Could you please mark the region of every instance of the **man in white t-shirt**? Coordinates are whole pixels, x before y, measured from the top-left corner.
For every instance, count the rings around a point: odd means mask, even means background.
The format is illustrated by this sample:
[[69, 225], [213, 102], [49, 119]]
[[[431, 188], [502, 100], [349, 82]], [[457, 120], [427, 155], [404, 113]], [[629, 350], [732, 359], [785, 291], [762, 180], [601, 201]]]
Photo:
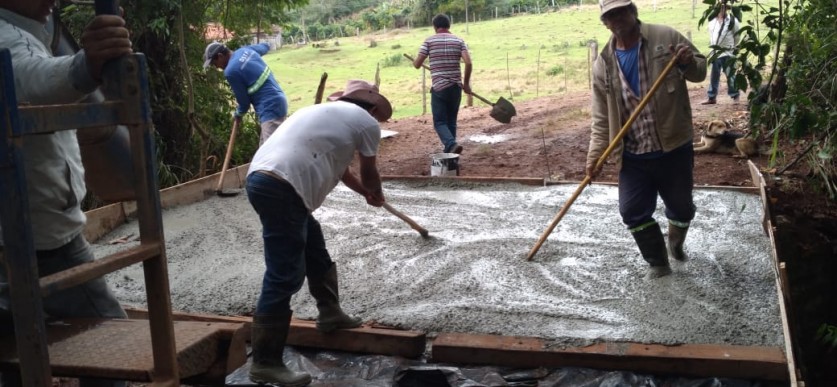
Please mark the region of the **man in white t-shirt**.
[[[305, 276], [318, 308], [317, 328], [322, 331], [358, 327], [362, 321], [344, 314], [339, 304], [337, 273], [326, 247], [320, 224], [312, 215], [339, 182], [364, 196], [368, 204], [379, 207], [385, 202], [376, 161], [376, 156], [380, 139], [380, 122], [384, 122], [392, 115], [392, 107], [388, 100], [378, 92], [378, 87], [362, 80], [349, 80], [344, 91], [329, 95], [330, 103], [306, 107], [291, 115], [258, 150], [251, 163], [247, 178], [246, 189], [250, 203], [259, 215], [263, 228], [266, 270], [252, 325], [253, 362], [249, 376], [253, 382], [300, 386], [310, 383], [311, 375], [292, 371], [285, 366], [282, 355], [291, 319], [290, 299], [302, 286]], [[359, 158], [360, 178], [356, 177], [348, 168], [356, 152]]]
[[710, 35], [710, 47], [713, 48], [710, 58], [717, 52], [715, 59], [711, 62], [710, 83], [707, 93], [707, 100], [700, 104], [713, 104], [717, 103], [717, 95], [719, 91], [720, 75], [723, 70], [727, 81], [727, 92], [729, 96], [733, 101], [737, 102], [739, 97], [739, 91], [735, 86], [735, 79], [732, 66], [727, 63], [734, 58], [734, 52], [736, 48], [737, 34], [740, 29], [740, 23], [736, 17], [729, 12], [729, 6], [724, 2], [720, 4], [717, 16], [711, 20], [708, 26], [708, 31]]

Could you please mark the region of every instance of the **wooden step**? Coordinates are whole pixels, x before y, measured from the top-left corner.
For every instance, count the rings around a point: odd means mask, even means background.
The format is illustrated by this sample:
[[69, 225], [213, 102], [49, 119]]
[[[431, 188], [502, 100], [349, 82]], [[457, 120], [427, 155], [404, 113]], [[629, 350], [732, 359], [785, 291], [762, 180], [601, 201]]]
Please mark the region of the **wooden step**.
[[[148, 382], [152, 381], [153, 369], [153, 356], [149, 324], [148, 320], [129, 320], [73, 319], [47, 324], [48, 349], [53, 376], [91, 377]], [[176, 321], [173, 324], [180, 378], [187, 378], [206, 373], [216, 364], [225, 349], [221, 344], [230, 337], [230, 332], [242, 328], [241, 324]], [[0, 368], [19, 367], [14, 336], [4, 336], [0, 342]]]

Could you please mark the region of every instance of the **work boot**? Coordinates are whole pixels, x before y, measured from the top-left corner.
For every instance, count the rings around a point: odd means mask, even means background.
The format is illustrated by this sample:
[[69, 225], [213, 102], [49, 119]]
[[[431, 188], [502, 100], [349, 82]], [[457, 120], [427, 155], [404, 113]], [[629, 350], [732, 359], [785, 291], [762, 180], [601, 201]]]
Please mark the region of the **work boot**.
[[714, 98], [708, 98], [708, 99], [700, 103], [702, 105], [707, 105], [716, 104], [716, 99]]
[[331, 268], [327, 271], [323, 277], [319, 279], [313, 280], [309, 277], [308, 282], [309, 291], [315, 299], [317, 308], [319, 312], [316, 322], [317, 329], [322, 332], [330, 332], [337, 329], [344, 329], [355, 328], [361, 325], [361, 319], [352, 317], [344, 313], [341, 308], [339, 303], [338, 280], [336, 269], [336, 264], [332, 264]]
[[632, 234], [638, 246], [644, 260], [650, 264], [650, 268], [646, 276], [647, 279], [653, 279], [665, 276], [671, 273], [665, 241], [660, 227], [658, 223], [654, 223], [637, 231], [632, 231]]
[[253, 352], [253, 359], [249, 375], [251, 381], [258, 383], [267, 383], [287, 387], [300, 387], [310, 385], [312, 378], [308, 373], [291, 371], [284, 363], [283, 358], [284, 348], [289, 330], [291, 318], [290, 311], [285, 314], [275, 315], [255, 315], [253, 319], [251, 343]]
[[684, 253], [683, 247], [688, 229], [688, 227], [679, 227], [669, 222], [668, 233], [668, 252], [670, 257], [678, 261], [683, 262], [687, 261], [690, 258]]

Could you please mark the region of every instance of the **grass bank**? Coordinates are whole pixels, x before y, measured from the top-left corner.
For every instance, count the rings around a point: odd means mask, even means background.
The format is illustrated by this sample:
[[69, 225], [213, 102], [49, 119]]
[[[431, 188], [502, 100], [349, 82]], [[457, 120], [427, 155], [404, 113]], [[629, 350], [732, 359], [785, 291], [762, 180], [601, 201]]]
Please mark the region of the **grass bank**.
[[[510, 18], [463, 23], [454, 21], [451, 31], [465, 40], [470, 49], [474, 65], [471, 85], [475, 92], [492, 101], [502, 96], [513, 101], [529, 100], [539, 96], [560, 94], [588, 89], [589, 42], [594, 41], [601, 47], [611, 35], [599, 20], [598, 5], [585, 5], [546, 13], [522, 15]], [[380, 66], [381, 90], [393, 104], [395, 118], [419, 115], [423, 113], [422, 86], [422, 70], [415, 70], [403, 54], [415, 55], [421, 42], [434, 31], [429, 27], [410, 29], [399, 29], [321, 42], [322, 47], [286, 45], [265, 57], [289, 98], [291, 112], [313, 103], [322, 72], [328, 72], [326, 95], [341, 88], [348, 79], [374, 80], [376, 69]], [[686, 36], [691, 36], [696, 46], [704, 53], [709, 52], [706, 24], [698, 29], [698, 20], [704, 8], [700, 3], [693, 12], [692, 1], [676, 0], [638, 0], [639, 17], [643, 22], [664, 24], [674, 27]], [[427, 73], [426, 88], [431, 83]], [[427, 107], [429, 113], [429, 95]]]

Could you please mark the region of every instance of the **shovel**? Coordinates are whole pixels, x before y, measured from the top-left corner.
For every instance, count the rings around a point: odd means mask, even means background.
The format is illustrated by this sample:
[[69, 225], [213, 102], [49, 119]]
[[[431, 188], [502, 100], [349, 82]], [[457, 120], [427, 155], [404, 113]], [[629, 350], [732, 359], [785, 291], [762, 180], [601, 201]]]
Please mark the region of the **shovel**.
[[516, 115], [516, 109], [509, 101], [502, 97], [499, 98], [496, 103], [492, 103], [488, 100], [472, 91], [470, 94], [487, 104], [493, 106], [489, 116], [500, 122], [507, 124], [511, 122], [511, 118]]
[[[510, 123], [512, 117], [516, 115], [516, 109], [509, 101], [502, 97], [498, 99], [497, 103], [493, 103], [471, 91], [471, 94], [492, 107], [492, 111], [490, 112], [490, 116], [501, 123]], [[413, 63], [416, 61], [409, 55], [405, 53], [403, 55]], [[430, 71], [430, 67], [423, 63], [422, 65], [426, 70]]]
[[[595, 169], [600, 169], [603, 165], [610, 154], [621, 141], [627, 133], [633, 123], [652, 97], [662, 84], [664, 79], [674, 66], [677, 61], [677, 55], [673, 55], [672, 58], [663, 70], [647, 93], [642, 99], [628, 119], [598, 159], [596, 165]], [[588, 174], [579, 185], [574, 193], [562, 207], [542, 234], [536, 244], [531, 250], [527, 256], [526, 260], [531, 261], [534, 256], [550, 234], [561, 220], [575, 200], [584, 189], [588, 185], [592, 182], [592, 177]]]
[[241, 191], [240, 189], [234, 189], [224, 190], [223, 186], [225, 174], [228, 168], [238, 128], [239, 120], [234, 119], [224, 161], [216, 190], [216, 195], [223, 197], [229, 197], [238, 195]]

